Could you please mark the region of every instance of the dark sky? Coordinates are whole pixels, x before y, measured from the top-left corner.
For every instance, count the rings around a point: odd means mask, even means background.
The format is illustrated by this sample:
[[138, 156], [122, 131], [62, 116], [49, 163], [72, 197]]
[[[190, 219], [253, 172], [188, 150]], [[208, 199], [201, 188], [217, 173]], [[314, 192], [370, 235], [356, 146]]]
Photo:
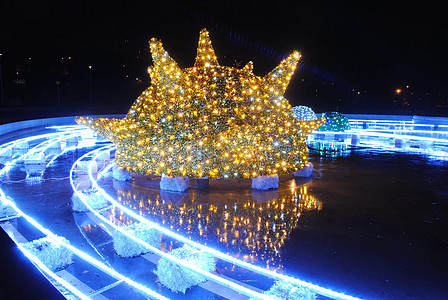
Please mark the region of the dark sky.
[[[115, 51], [123, 40], [129, 40], [139, 49], [143, 49], [150, 38], [154, 36], [162, 39], [166, 48], [182, 67], [192, 66], [199, 31], [203, 26], [209, 29], [219, 60], [224, 64], [228, 61], [239, 60], [244, 64], [250, 59], [254, 61], [256, 75], [263, 75], [278, 63], [284, 55], [296, 49], [302, 53], [304, 66], [302, 71], [327, 79], [344, 88], [365, 91], [372, 97], [381, 97], [407, 85], [418, 92], [437, 94], [446, 98], [448, 90], [446, 31], [448, 27], [447, 6], [444, 1], [395, 1], [243, 1], [194, 1], [190, 0], [138, 1], [117, 1], [95, 0], [73, 1], [36, 1], [0, 0], [0, 51], [4, 54], [3, 59], [17, 60], [29, 58], [47, 60], [58, 57], [73, 56], [79, 63], [92, 64], [102, 59], [120, 60]], [[141, 67], [143, 71], [151, 63], [149, 54], [141, 53], [145, 63]]]

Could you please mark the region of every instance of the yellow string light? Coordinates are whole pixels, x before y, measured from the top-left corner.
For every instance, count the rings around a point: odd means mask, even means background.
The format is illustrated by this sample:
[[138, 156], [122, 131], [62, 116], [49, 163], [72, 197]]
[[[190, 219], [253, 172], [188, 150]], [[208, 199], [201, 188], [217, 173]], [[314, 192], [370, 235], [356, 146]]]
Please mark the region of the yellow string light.
[[193, 177], [226, 178], [249, 178], [261, 175], [284, 174], [299, 170], [307, 163], [308, 151], [305, 141], [306, 136], [325, 122], [325, 118], [309, 121], [296, 120], [290, 104], [283, 96], [300, 58], [300, 54], [296, 50], [278, 66], [262, 78], [253, 74], [253, 65], [251, 61], [241, 69], [219, 65], [207, 29], [201, 29], [195, 64], [192, 68], [181, 69], [163, 48], [161, 41], [154, 38], [149, 42], [154, 65], [148, 68], [152, 83], [135, 101], [125, 118], [117, 119], [78, 117], [76, 121], [93, 129], [99, 134], [115, 143], [117, 147], [116, 162], [127, 170], [141, 174], [161, 174]]

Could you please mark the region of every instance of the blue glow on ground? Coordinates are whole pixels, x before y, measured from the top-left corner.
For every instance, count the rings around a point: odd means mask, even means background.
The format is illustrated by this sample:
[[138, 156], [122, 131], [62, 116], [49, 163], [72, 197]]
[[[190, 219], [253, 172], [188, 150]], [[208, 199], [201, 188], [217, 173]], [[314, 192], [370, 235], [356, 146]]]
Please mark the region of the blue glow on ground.
[[[90, 256], [84, 252], [69, 244], [64, 242], [53, 233], [49, 230], [42, 226], [42, 225], [19, 209], [13, 202], [5, 198], [1, 201], [3, 201], [11, 206], [15, 210], [24, 218], [37, 229], [46, 235], [52, 238], [65, 247], [84, 260], [108, 274], [127, 283], [133, 287], [141, 291], [155, 299], [165, 300], [169, 299], [155, 292], [143, 285], [132, 280], [118, 272], [95, 259]], [[58, 276], [51, 271], [48, 272], [55, 274], [53, 275]]]
[[[75, 163], [70, 172], [70, 181], [73, 189], [79, 198], [90, 211], [107, 224], [139, 244], [149, 249], [153, 252], [191, 270], [225, 286], [231, 288], [251, 297], [257, 297], [263, 299], [271, 299], [269, 296], [259, 293], [214, 274], [203, 270], [190, 263], [180, 259], [155, 247], [130, 234], [127, 231], [111, 222], [91, 207], [89, 205], [85, 199], [85, 195], [76, 190], [72, 178]], [[102, 154], [102, 151], [108, 151], [109, 145], [95, 150], [84, 155], [76, 161], [78, 162], [87, 157], [92, 156], [92, 154], [97, 153], [95, 157], [89, 165], [89, 176], [94, 185], [111, 203], [115, 204], [117, 202], [98, 186], [93, 178], [91, 167], [94, 160]], [[155, 224], [143, 218], [152, 227], [178, 240], [189, 244], [209, 253], [214, 254], [209, 248], [193, 242]], [[116, 205], [121, 209], [122, 205]], [[217, 252], [222, 253], [216, 250], [213, 250]]]
[[76, 296], [82, 299], [91, 299], [91, 298], [87, 296], [63, 279], [58, 276], [52, 271], [45, 266], [37, 257], [33, 255], [22, 246], [18, 242], [14, 241], [18, 247], [26, 257], [32, 261], [42, 272], [49, 276], [54, 280], [72, 293]]
[[[108, 274], [125, 282], [146, 294], [155, 299], [168, 299], [145, 286], [132, 280], [111, 268], [93, 258], [84, 252], [69, 244], [63, 242], [49, 230], [44, 227], [37, 221], [27, 215], [16, 206], [15, 203], [7, 199], [2, 189], [0, 189], [0, 193], [1, 201], [9, 205], [21, 216], [25, 219], [37, 229], [46, 235], [54, 238], [60, 244], [72, 251], [76, 255]], [[91, 299], [58, 276], [44, 265], [37, 258], [22, 247], [14, 240], [22, 252], [32, 261], [46, 274], [55, 280], [74, 294], [82, 299]], [[12, 142], [7, 145], [12, 147], [17, 144], [22, 143], [23, 139]], [[42, 135], [36, 137], [31, 137], [25, 140], [30, 141], [40, 139]], [[8, 171], [10, 169], [5, 167], [0, 170], [0, 175]], [[18, 160], [29, 153], [23, 155], [9, 164], [11, 166]], [[82, 130], [79, 134], [83, 134]], [[32, 149], [37, 149], [37, 146]]]
[[[228, 255], [217, 250], [192, 241], [184, 236], [180, 235], [144, 218], [122, 205], [105, 192], [97, 183], [93, 176], [91, 168], [92, 162], [89, 166], [89, 177], [94, 187], [115, 206], [133, 218], [141, 222], [145, 223], [158, 230], [164, 234], [184, 243], [202, 250], [233, 264], [237, 265], [258, 273], [275, 279], [279, 279], [304, 286], [313, 290], [322, 295], [330, 297], [334, 299], [342, 299], [353, 300], [357, 298], [341, 293], [333, 291], [305, 281], [281, 274], [272, 271], [267, 269], [256, 266]], [[226, 286], [235, 288], [248, 296], [265, 298], [266, 296], [252, 291], [240, 286], [235, 286], [235, 284], [208, 272], [205, 272], [181, 261], [170, 255], [163, 252], [156, 248], [133, 236], [118, 226], [114, 224], [97, 212], [91, 209], [85, 201], [82, 202], [98, 217], [136, 242], [150, 249], [154, 252], [205, 276]], [[73, 184], [72, 176], [70, 176], [72, 187], [82, 201], [83, 195], [77, 192]], [[79, 160], [92, 155], [93, 151], [82, 156]], [[103, 153], [98, 152], [92, 161]], [[73, 167], [70, 173], [72, 174]]]
[[[115, 163], [111, 163], [98, 173], [97, 180], [93, 176], [91, 168], [92, 164], [104, 151], [108, 151], [113, 146], [106, 146], [90, 152], [80, 158], [72, 167], [70, 171], [70, 180], [73, 190], [82, 201], [83, 197], [73, 186], [73, 169], [77, 162], [84, 158], [91, 157], [92, 161], [89, 165], [89, 177], [93, 186], [99, 190], [111, 203], [133, 218], [150, 225], [166, 235], [207, 252], [226, 261], [272, 278], [280, 279], [307, 287], [322, 295], [337, 299], [359, 299], [340, 293], [294, 278], [265, 269], [240, 260], [212, 248], [194, 242], [185, 237], [158, 225], [144, 218], [127, 208], [107, 194], [103, 189], [98, 186], [97, 182]], [[416, 142], [429, 142], [448, 147], [448, 139], [419, 136], [419, 134], [448, 134], [448, 131], [412, 130], [422, 126], [434, 126], [426, 124], [414, 124], [410, 121], [360, 120], [349, 120], [352, 125], [361, 126], [365, 123], [383, 126], [395, 126], [401, 129], [394, 129], [382, 128], [354, 129], [342, 133], [328, 132], [319, 132], [318, 134], [342, 135], [349, 136], [354, 135], [372, 138], [364, 144], [391, 150], [395, 148], [389, 144], [387, 144], [380, 138], [399, 139]], [[44, 151], [52, 145], [69, 137], [84, 134], [81, 125], [73, 126], [50, 126], [51, 129], [61, 130], [62, 132], [34, 136], [7, 143], [0, 146], [0, 154], [23, 142], [36, 141], [43, 138], [54, 138], [51, 140], [43, 142], [32, 148], [28, 153], [6, 163], [4, 168], [0, 170], [0, 175], [5, 173], [19, 161], [31, 153]], [[187, 263], [180, 261], [168, 254], [147, 244], [126, 232], [119, 226], [113, 224], [96, 211], [92, 210], [87, 203], [83, 203], [98, 217], [136, 242], [147, 247], [156, 253], [207, 277], [224, 285], [237, 290], [249, 296], [268, 298], [266, 296], [231, 282], [231, 284], [217, 275], [204, 272]], [[102, 264], [75, 247], [78, 256], [87, 261], [114, 277], [122, 280], [149, 295], [151, 290], [144, 286], [131, 280], [127, 277], [111, 268]], [[83, 299], [87, 296], [66, 282], [61, 282], [56, 279], [62, 279], [53, 273], [55, 278], [45, 270], [45, 266], [41, 267], [29, 254], [24, 252], [39, 268], [77, 296]], [[4, 193], [0, 188], [0, 195], [5, 202], [12, 203], [19, 213], [34, 226], [49, 236], [54, 235], [32, 218], [23, 214], [12, 202], [7, 199]], [[428, 149], [394, 149], [401, 151], [418, 151], [439, 158], [448, 158], [448, 152], [429, 147]], [[63, 153], [90, 145], [86, 143], [77, 147], [63, 149], [62, 153], [52, 157], [47, 166]], [[448, 125], [438, 125], [439, 128], [446, 128]], [[75, 291], [70, 290], [71, 286]]]

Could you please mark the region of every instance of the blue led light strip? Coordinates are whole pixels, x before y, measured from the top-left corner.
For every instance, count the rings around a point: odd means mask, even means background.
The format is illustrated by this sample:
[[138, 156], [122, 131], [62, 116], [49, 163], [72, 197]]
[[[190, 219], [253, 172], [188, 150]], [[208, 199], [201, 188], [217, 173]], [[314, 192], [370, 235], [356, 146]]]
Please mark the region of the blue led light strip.
[[[16, 140], [12, 142], [2, 145], [1, 147], [5, 146], [5, 148], [1, 149], [0, 150], [0, 155], [9, 149], [12, 149], [14, 146], [22, 143], [43, 138], [50, 136], [57, 135], [56, 133], [51, 133], [53, 134], [46, 134], [25, 138]], [[5, 167], [3, 167], [0, 171], [0, 175], [8, 171], [11, 167], [13, 165], [18, 161], [23, 158], [26, 154], [22, 155], [15, 159], [10, 161], [6, 162]]]
[[78, 256], [92, 265], [100, 269], [111, 276], [116, 278], [122, 280], [133, 287], [141, 291], [155, 299], [165, 300], [169, 299], [153, 291], [147, 287], [143, 285], [132, 280], [118, 272], [95, 259], [84, 252], [69, 244], [64, 241], [49, 230], [44, 227], [39, 223], [31, 217], [27, 215], [16, 206], [14, 202], [11, 201], [5, 197], [3, 192], [0, 188], [0, 196], [4, 199], [0, 199], [10, 206], [20, 215], [24, 218], [32, 225], [37, 229], [71, 251]]
[[[55, 133], [52, 133], [37, 135], [25, 138], [23, 138], [10, 142], [1, 145], [0, 148], [0, 155], [17, 145], [22, 144], [20, 143], [27, 142], [37, 140], [44, 138], [49, 138], [55, 136], [59, 136], [62, 134], [59, 132]], [[5, 163], [5, 167], [1, 169], [0, 174], [9, 170], [17, 161], [21, 160], [24, 156], [28, 155], [28, 153], [22, 155], [15, 159], [7, 162]], [[82, 130], [81, 134], [85, 132], [87, 132], [90, 130]], [[75, 130], [70, 130], [66, 132], [71, 132]], [[75, 129], [78, 131], [79, 131], [79, 129]]]
[[103, 175], [108, 172], [108, 171], [116, 164], [111, 162], [111, 163], [100, 171], [97, 176], [97, 180], [98, 180], [102, 177], [106, 175]]
[[[448, 144], [448, 139], [442, 139], [425, 137], [419, 136], [399, 134], [393, 134], [380, 132], [376, 132], [363, 130], [347, 130], [342, 132], [326, 131], [313, 132], [311, 135], [315, 136], [316, 135], [322, 134], [347, 135], [369, 136], [370, 137], [382, 137], [399, 139], [403, 139], [423, 141], [428, 141], [440, 143]], [[384, 131], [383, 129], [378, 131]]]
[[85, 127], [84, 125], [80, 125], [76, 124], [77, 125], [67, 125], [51, 126], [44, 127], [47, 129], [54, 129], [64, 131], [74, 130], [85, 129]]
[[401, 132], [406, 134], [404, 135], [408, 135], [418, 133], [437, 134], [439, 135], [448, 134], [448, 131], [444, 131], [424, 130], [420, 130], [400, 129], [374, 129], [376, 128], [359, 129], [355, 128], [355, 129], [352, 128], [349, 132], [381, 132], [385, 133], [392, 132]]
[[379, 120], [371, 119], [373, 120], [365, 119], [349, 119], [349, 122], [360, 123], [392, 123], [396, 124], [399, 123], [404, 125], [405, 124], [414, 124], [413, 121], [392, 120]]
[[[16, 140], [6, 143], [1, 145], [0, 148], [5, 147], [4, 149], [0, 149], [0, 155], [4, 151], [16, 144], [27, 141], [33, 140], [50, 137], [53, 136], [61, 135], [61, 133], [59, 132], [54, 132], [52, 133], [42, 134]], [[77, 125], [75, 126], [79, 128], [76, 128], [68, 130], [67, 129], [63, 129], [64, 132], [69, 133], [78, 130], [84, 130], [89, 131], [89, 129], [85, 130], [87, 129], [78, 127], [86, 127], [84, 126]], [[53, 126], [51, 127], [46, 127], [48, 128], [52, 128], [57, 129], [67, 127], [65, 126]]]
[[[22, 143], [40, 139], [43, 138], [51, 138], [51, 140], [44, 141], [31, 149], [26, 152], [28, 153], [21, 155], [15, 159], [6, 163], [4, 168], [0, 171], [0, 175], [10, 170], [10, 169], [16, 162], [21, 160], [22, 158], [26, 159], [30, 155], [37, 152], [37, 149], [41, 148], [40, 152], [42, 152], [49, 148], [52, 145], [58, 142], [74, 137], [79, 136], [92, 130], [84, 129], [78, 128], [76, 129], [68, 130], [63, 133], [56, 133], [44, 134], [16, 140], [0, 146], [5, 148], [1, 149], [0, 147], [0, 154], [4, 152], [9, 149], [13, 148], [14, 146]], [[46, 165], [47, 168], [57, 157], [69, 151], [76, 149], [81, 147], [72, 147], [64, 149], [61, 153], [54, 156]], [[42, 145], [46, 145], [44, 144], [49, 144], [44, 147], [42, 149]], [[51, 137], [56, 136], [56, 139]]]
[[[17, 213], [23, 217], [37, 229], [46, 235], [51, 237], [56, 240], [62, 245], [70, 250], [76, 255], [108, 274], [125, 282], [155, 299], [169, 299], [158, 294], [145, 286], [130, 279], [117, 272], [113, 269], [94, 259], [84, 252], [78, 249], [73, 246], [62, 241], [49, 230], [45, 228], [39, 223], [27, 215], [16, 206], [15, 203], [7, 199], [2, 189], [0, 189], [0, 196], [2, 201], [12, 207]], [[41, 270], [45, 272], [66, 288], [82, 299], [90, 299], [46, 267], [33, 255], [28, 251], [16, 243], [26, 256], [30, 258], [39, 267], [43, 266]], [[24, 142], [38, 139], [55, 135], [60, 135], [60, 133], [54, 134], [48, 134], [40, 135], [18, 140], [7, 144], [11, 147], [17, 144]], [[0, 170], [0, 175], [8, 170], [6, 167]], [[12, 166], [18, 159], [9, 162]], [[26, 154], [18, 158], [20, 158], [26, 155]], [[105, 148], [110, 146], [106, 146]]]
[[[306, 286], [314, 290], [323, 295], [326, 295], [338, 299], [358, 299], [353, 297], [349, 296], [316, 286], [281, 274], [252, 265], [234, 258], [218, 251], [204, 246], [200, 244], [191, 241], [179, 235], [168, 230], [153, 223], [154, 226], [155, 227], [167, 235], [182, 241], [183, 242], [191, 245], [201, 249], [215, 255], [215, 256], [233, 263], [247, 268], [252, 270], [274, 278], [281, 279]], [[152, 223], [145, 219], [128, 210], [124, 206], [119, 205], [120, 208], [128, 213], [132, 214], [138, 218], [135, 218], [147, 223]], [[26, 140], [28, 141], [53, 135], [55, 134], [48, 134], [44, 135], [36, 136], [30, 138], [24, 139], [16, 142], [19, 143]], [[101, 193], [105, 193], [105, 190], [99, 189]], [[253, 297], [253, 291], [249, 290], [250, 293]], [[112, 199], [111, 203], [118, 203]], [[259, 294], [255, 296], [261, 295], [265, 299], [264, 295], [257, 293]], [[5, 194], [0, 190], [0, 194]], [[138, 239], [134, 239], [138, 243]], [[178, 263], [182, 265], [182, 261]], [[71, 182], [72, 184], [72, 178], [70, 178]], [[127, 282], [124, 278], [122, 279]], [[81, 253], [86, 254], [81, 251]], [[132, 237], [129, 238], [133, 239]], [[141, 287], [145, 288], [144, 286]], [[72, 175], [72, 169], [71, 172]]]
[[72, 293], [76, 296], [82, 299], [91, 299], [91, 298], [87, 296], [63, 279], [58, 276], [52, 271], [48, 268], [35, 256], [18, 243], [14, 241], [18, 247], [27, 258], [29, 259], [43, 272], [48, 275], [54, 280]]
[[81, 132], [77, 133], [66, 135], [59, 133], [57, 138], [53, 138], [49, 140], [43, 142], [35, 146], [27, 152], [24, 158], [26, 159], [31, 155], [38, 152], [43, 152], [58, 142], [62, 141], [69, 138], [81, 135], [84, 132]]
[[[83, 159], [90, 156], [94, 153], [98, 153], [92, 160], [89, 165], [89, 176], [93, 184], [97, 182], [92, 178], [92, 171], [91, 169], [93, 161], [103, 153], [109, 150], [104, 150], [105, 147], [102, 147], [86, 154], [79, 158], [72, 167], [70, 174], [70, 180], [73, 190], [86, 207], [99, 218], [124, 235], [153, 252], [177, 264], [187, 268], [195, 273], [200, 274], [224, 286], [237, 291], [250, 297], [256, 297], [262, 299], [271, 299], [270, 296], [254, 291], [246, 287], [240, 285], [232, 281], [223, 278], [217, 275], [203, 270], [191, 263], [180, 259], [155, 247], [136, 237], [130, 234], [121, 227], [113, 223], [91, 207], [85, 200], [87, 196], [79, 192], [75, 187], [72, 179], [73, 177], [74, 166]], [[95, 187], [102, 190], [96, 183]], [[204, 249], [196, 247], [203, 251], [205, 251]], [[112, 197], [108, 196], [108, 200]], [[158, 229], [155, 225], [154, 227]], [[107, 193], [103, 192], [107, 195]]]
[[1, 145], [0, 147], [0, 154], [4, 153], [5, 151], [14, 147], [14, 146], [24, 142], [33, 141], [31, 140], [36, 140], [53, 136], [57, 136], [61, 134], [62, 133], [47, 133], [49, 134], [44, 134], [33, 136], [12, 141]]
[[[214, 249], [195, 242], [185, 237], [171, 231], [157, 224], [146, 219], [127, 208], [107, 194], [102, 188], [98, 186], [97, 182], [93, 177], [91, 167], [92, 164], [89, 164], [89, 176], [94, 187], [115, 206], [133, 218], [143, 223], [145, 223], [156, 229], [164, 234], [184, 243], [200, 249], [233, 264], [237, 265], [266, 276], [276, 279], [284, 280], [288, 282], [301, 285], [311, 289], [322, 295], [337, 299], [351, 300], [360, 299], [342, 293], [333, 291], [305, 281], [288, 276], [256, 266], [231, 256]], [[83, 200], [83, 202], [95, 215], [138, 243], [146, 247], [150, 245], [131, 235], [118, 226], [112, 223], [90, 207]], [[79, 195], [74, 187], [71, 169], [70, 179], [73, 190]], [[102, 153], [98, 153], [95, 157], [99, 157]], [[254, 292], [250, 290], [251, 295]]]

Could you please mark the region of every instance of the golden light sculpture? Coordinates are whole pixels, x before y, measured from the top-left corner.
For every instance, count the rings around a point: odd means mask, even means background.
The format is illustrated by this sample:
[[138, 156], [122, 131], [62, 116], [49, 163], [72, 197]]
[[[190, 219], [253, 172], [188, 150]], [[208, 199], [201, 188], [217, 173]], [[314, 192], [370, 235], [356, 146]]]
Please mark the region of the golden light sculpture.
[[291, 106], [283, 96], [300, 57], [296, 50], [278, 66], [262, 78], [253, 74], [251, 61], [241, 69], [219, 65], [207, 29], [201, 29], [196, 59], [193, 68], [181, 69], [163, 48], [161, 41], [154, 38], [149, 42], [154, 65], [148, 68], [151, 79], [151, 86], [144, 91], [133, 104], [125, 118], [117, 119], [78, 117], [76, 121], [93, 129], [99, 134], [115, 143], [117, 147], [115, 158], [117, 163], [127, 170], [140, 174], [175, 175], [193, 177], [226, 178], [248, 178], [262, 175], [285, 174], [301, 169], [307, 163], [308, 151], [305, 141], [306, 136], [324, 123], [324, 119], [309, 121], [299, 121], [295, 119]]

